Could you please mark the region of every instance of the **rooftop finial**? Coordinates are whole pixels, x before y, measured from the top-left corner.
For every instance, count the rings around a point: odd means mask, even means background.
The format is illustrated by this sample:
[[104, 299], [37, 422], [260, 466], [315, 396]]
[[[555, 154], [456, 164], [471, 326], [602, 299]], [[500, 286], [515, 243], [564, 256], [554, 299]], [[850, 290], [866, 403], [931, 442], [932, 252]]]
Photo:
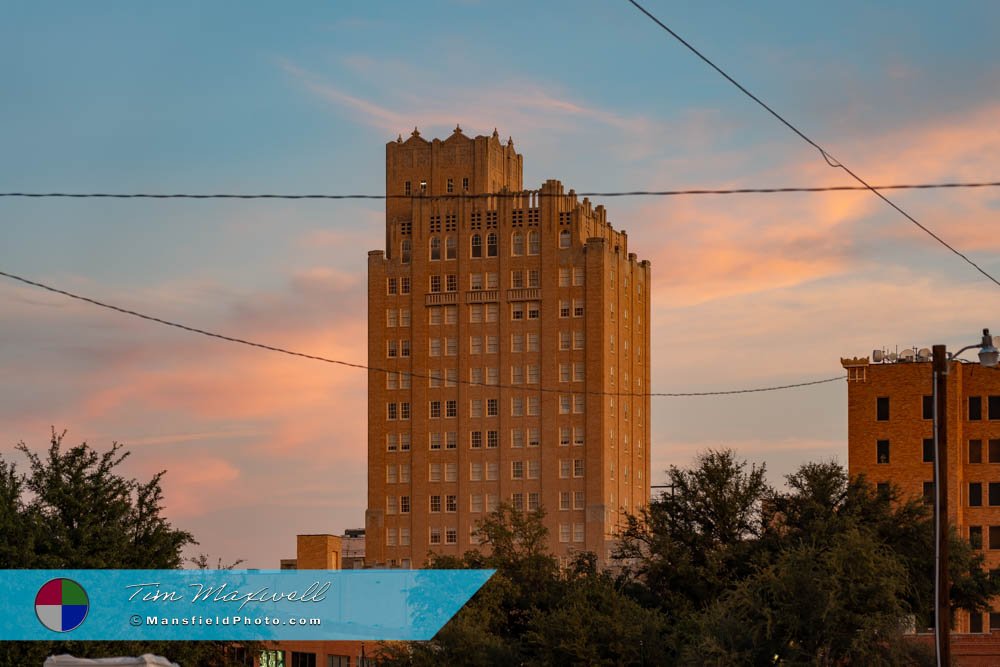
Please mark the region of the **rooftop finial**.
[[494, 138], [498, 138], [499, 135], [498, 134], [497, 128], [494, 128], [493, 136]]
[[513, 146], [513, 141], [511, 136], [509, 136], [508, 141], [508, 146]]
[[420, 133], [417, 127], [418, 126], [415, 126], [413, 131], [411, 134], [411, 136], [418, 137], [420, 136]]
[[460, 133], [462, 132], [461, 128], [459, 124], [456, 124], [456, 126], [454, 132], [455, 134]]
[[401, 133], [399, 133], [397, 139], [397, 143], [402, 143], [402, 140]]

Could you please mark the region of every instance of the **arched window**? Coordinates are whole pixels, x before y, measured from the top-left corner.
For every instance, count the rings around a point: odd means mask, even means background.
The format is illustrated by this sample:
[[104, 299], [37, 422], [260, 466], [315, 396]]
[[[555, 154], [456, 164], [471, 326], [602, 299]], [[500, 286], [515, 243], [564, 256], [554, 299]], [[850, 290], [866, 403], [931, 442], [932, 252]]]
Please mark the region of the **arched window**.
[[524, 254], [524, 236], [519, 230], [512, 233], [512, 244], [511, 253], [515, 256], [519, 256]]
[[540, 253], [540, 235], [538, 231], [530, 231], [528, 234], [528, 255], [536, 255]]
[[401, 245], [401, 263], [407, 264], [410, 263], [411, 249], [411, 239], [403, 239]]
[[559, 248], [570, 248], [570, 231], [565, 229], [560, 232], [559, 239]]
[[453, 260], [457, 258], [457, 243], [455, 237], [449, 235], [446, 239], [446, 259]]
[[497, 257], [498, 253], [498, 242], [496, 233], [490, 232], [487, 236], [487, 257]]
[[480, 234], [474, 234], [471, 238], [471, 258], [482, 258], [482, 240]]
[[439, 237], [433, 236], [430, 240], [430, 260], [441, 260], [441, 245]]

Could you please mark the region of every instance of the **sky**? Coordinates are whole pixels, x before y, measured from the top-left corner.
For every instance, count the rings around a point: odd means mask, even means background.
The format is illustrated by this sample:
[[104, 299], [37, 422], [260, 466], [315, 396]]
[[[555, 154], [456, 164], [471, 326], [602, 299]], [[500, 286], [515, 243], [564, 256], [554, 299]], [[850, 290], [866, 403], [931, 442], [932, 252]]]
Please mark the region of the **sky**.
[[[470, 136], [498, 131], [523, 154], [526, 188], [554, 177], [578, 191], [844, 185], [852, 180], [624, 1], [558, 3], [426, 0], [422, 3], [314, 2], [14, 3], [0, 28], [0, 192], [384, 193], [384, 144], [419, 127], [423, 137], [447, 137], [457, 123]], [[0, 456], [23, 463], [15, 444], [45, 449], [52, 428], [104, 450], [115, 440], [132, 452], [124, 471], [141, 479], [166, 469], [164, 511], [175, 526], [192, 531], [201, 544], [189, 551], [265, 569], [294, 554], [296, 533], [333, 533], [365, 525], [366, 372], [248, 348], [152, 324], [0, 278]], [[652, 392], [692, 392], [762, 387], [838, 377], [841, 357], [868, 356], [873, 348], [973, 344], [984, 326], [1000, 331], [997, 287], [868, 192], [823, 193], [599, 199], [640, 257], [652, 261]], [[385, 243], [382, 201], [20, 199], [0, 198], [0, 270], [201, 329], [346, 361], [365, 362], [366, 252]], [[646, 2], [647, 8], [862, 177], [875, 184], [1000, 180], [1000, 5], [987, 1], [939, 2]], [[653, 398], [653, 483], [708, 448], [732, 447], [747, 461], [765, 464], [773, 484], [809, 460], [847, 461], [846, 384], [841, 381], [798, 389], [723, 397]], [[993, 275], [1000, 275], [1000, 188], [889, 192], [893, 200]]]

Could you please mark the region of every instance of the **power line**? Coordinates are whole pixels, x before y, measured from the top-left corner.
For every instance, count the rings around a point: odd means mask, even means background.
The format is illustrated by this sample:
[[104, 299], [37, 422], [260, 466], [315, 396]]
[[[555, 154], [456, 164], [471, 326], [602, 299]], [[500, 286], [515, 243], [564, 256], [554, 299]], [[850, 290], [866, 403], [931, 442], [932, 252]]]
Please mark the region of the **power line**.
[[[539, 198], [568, 196], [567, 194], [545, 193], [538, 190], [523, 190], [525, 191], [474, 194], [470, 193], [438, 195], [313, 194], [251, 193], [247, 194], [227, 193], [209, 193], [205, 194], [185, 193], [126, 193], [0, 192], [0, 198], [98, 198], [121, 199], [247, 199], [308, 200], [393, 200], [401, 199], [422, 200], [474, 200], [492, 198], [509, 199], [531, 195]], [[595, 197], [668, 196], [803, 193], [842, 191], [895, 190], [912, 190], [1000, 187], [1000, 181], [981, 182], [949, 182], [910, 184], [868, 185], [760, 187], [756, 188], [706, 188], [671, 190], [645, 190], [602, 192], [574, 192], [576, 196]]]
[[[365, 365], [295, 351], [217, 333], [134, 311], [70, 292], [6, 272], [0, 271], [0, 275], [19, 282], [127, 315], [190, 332], [230, 342], [312, 360], [363, 370], [385, 373], [399, 373], [413, 378], [442, 380], [428, 375]], [[537, 387], [532, 388], [521, 385], [493, 384], [459, 379], [450, 382], [460, 384], [498, 389], [509, 389], [529, 392], [586, 394], [591, 395], [627, 397], [688, 397], [730, 395], [765, 392], [803, 387], [827, 383], [846, 378], [842, 375], [824, 379], [786, 385], [722, 391], [659, 393], [580, 391], [574, 392], [558, 389]]]
[[829, 166], [842, 169], [865, 188], [869, 190], [923, 231], [953, 253], [961, 258], [999, 287], [1000, 282], [994, 277], [960, 251], [952, 246], [880, 192], [876, 187], [872, 186], [828, 152], [741, 84], [641, 5], [635, 0], [627, 0], [635, 7], [746, 95], [819, 152]]

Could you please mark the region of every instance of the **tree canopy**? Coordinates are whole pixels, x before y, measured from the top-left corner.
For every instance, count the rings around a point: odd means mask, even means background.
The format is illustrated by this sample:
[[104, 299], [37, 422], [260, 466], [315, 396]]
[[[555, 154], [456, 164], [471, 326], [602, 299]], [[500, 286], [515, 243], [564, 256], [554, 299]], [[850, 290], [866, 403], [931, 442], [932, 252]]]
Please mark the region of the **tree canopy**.
[[[53, 429], [48, 449], [40, 455], [21, 442], [16, 447], [27, 457], [27, 471], [19, 472], [15, 464], [0, 455], [0, 569], [173, 569], [183, 565], [183, 548], [196, 543], [191, 533], [173, 527], [162, 513], [162, 471], [144, 482], [122, 475], [119, 468], [129, 454], [117, 442], [101, 453], [85, 443], [66, 448], [63, 443], [65, 435]], [[42, 641], [38, 642], [0, 642], [0, 665], [41, 665], [47, 655], [69, 653], [79, 657], [101, 657], [152, 653], [170, 657], [173, 661], [186, 665], [225, 666], [230, 660], [223, 642], [162, 642]]]
[[[430, 567], [493, 567], [498, 572], [431, 642], [388, 645], [384, 658], [389, 665], [587, 664], [592, 665], [766, 665], [925, 664], [930, 658], [925, 647], [903, 637], [907, 626], [927, 627], [933, 604], [933, 532], [928, 508], [919, 500], [902, 498], [896, 488], [879, 494], [864, 478], [851, 479], [840, 465], [830, 462], [808, 463], [786, 478], [786, 488], [777, 491], [767, 483], [764, 468], [741, 461], [732, 450], [703, 452], [689, 469], [673, 467], [667, 471], [669, 490], [626, 521], [611, 568], [601, 571], [595, 555], [581, 551], [570, 566], [561, 568], [548, 548], [541, 512], [518, 512], [504, 505], [480, 523], [481, 548], [457, 557], [432, 556]], [[952, 607], [980, 611], [1000, 590], [1000, 575], [984, 569], [982, 552], [952, 536]]]

